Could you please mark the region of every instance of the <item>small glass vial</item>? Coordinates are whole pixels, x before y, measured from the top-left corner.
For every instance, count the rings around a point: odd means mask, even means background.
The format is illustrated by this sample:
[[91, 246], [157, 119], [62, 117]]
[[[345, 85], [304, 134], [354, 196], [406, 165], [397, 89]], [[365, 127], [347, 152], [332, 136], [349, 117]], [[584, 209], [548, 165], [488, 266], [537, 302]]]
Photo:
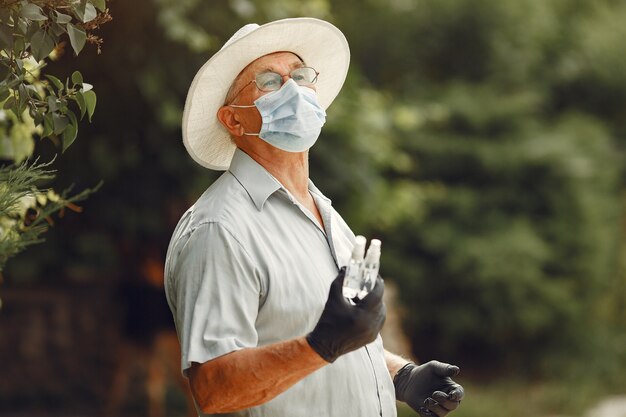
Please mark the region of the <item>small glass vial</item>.
[[352, 299], [356, 297], [362, 289], [362, 268], [366, 242], [366, 238], [360, 235], [355, 237], [355, 242], [350, 261], [346, 268], [343, 286], [343, 296], [349, 299]]
[[378, 275], [380, 262], [381, 248], [381, 241], [377, 239], [372, 239], [364, 259], [361, 289], [356, 296], [360, 299], [364, 298], [375, 286]]

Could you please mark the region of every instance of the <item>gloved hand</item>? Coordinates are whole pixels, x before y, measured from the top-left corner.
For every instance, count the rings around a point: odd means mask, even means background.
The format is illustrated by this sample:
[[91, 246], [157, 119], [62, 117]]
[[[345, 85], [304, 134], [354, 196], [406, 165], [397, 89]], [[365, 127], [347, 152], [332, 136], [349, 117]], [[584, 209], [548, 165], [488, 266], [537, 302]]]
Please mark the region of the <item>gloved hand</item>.
[[373, 290], [361, 300], [355, 297], [353, 306], [343, 295], [342, 290], [345, 272], [345, 267], [340, 270], [338, 275], [331, 285], [328, 298], [321, 316], [313, 331], [306, 336], [308, 343], [322, 358], [329, 362], [333, 362], [340, 356], [374, 341], [383, 325], [386, 317], [386, 309], [383, 301], [384, 281], [379, 277]]
[[436, 417], [443, 417], [458, 407], [464, 395], [462, 386], [454, 382], [450, 377], [457, 375], [459, 371], [459, 367], [436, 361], [431, 361], [422, 365], [408, 364], [399, 370], [394, 379], [394, 383], [397, 399], [405, 402], [422, 416]]

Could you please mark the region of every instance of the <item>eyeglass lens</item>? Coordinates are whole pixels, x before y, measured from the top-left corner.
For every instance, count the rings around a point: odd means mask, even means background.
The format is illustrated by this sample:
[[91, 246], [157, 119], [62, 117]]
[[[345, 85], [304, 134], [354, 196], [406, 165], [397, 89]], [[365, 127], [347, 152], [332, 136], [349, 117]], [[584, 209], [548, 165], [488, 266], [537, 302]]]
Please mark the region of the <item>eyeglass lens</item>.
[[[258, 88], [262, 91], [276, 91], [283, 85], [283, 77], [279, 74], [272, 72], [264, 72], [256, 75], [255, 82]], [[292, 70], [289, 77], [294, 80], [299, 85], [308, 86], [313, 84], [316, 82], [318, 74], [312, 67], [302, 67]]]

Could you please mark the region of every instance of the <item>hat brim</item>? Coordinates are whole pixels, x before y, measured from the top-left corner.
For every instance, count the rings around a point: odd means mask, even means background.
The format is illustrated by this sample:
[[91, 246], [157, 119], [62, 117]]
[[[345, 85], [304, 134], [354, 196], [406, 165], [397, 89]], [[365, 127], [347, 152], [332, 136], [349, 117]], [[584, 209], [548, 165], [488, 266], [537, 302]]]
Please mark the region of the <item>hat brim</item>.
[[226, 170], [229, 166], [235, 150], [235, 146], [228, 132], [217, 119], [217, 111], [223, 106], [226, 95], [232, 83], [237, 76], [248, 64], [265, 55], [281, 51], [293, 52], [303, 59], [306, 65], [315, 68], [319, 73], [316, 87], [319, 103], [324, 109], [328, 108], [339, 92], [345, 80], [349, 65], [350, 54], [348, 44], [342, 32], [330, 23], [315, 18], [293, 18], [275, 21], [261, 26], [244, 36], [225, 46], [208, 60], [200, 69], [195, 76], [188, 93], [183, 114], [182, 129], [183, 142], [188, 152], [195, 161], [206, 168], [217, 170]]

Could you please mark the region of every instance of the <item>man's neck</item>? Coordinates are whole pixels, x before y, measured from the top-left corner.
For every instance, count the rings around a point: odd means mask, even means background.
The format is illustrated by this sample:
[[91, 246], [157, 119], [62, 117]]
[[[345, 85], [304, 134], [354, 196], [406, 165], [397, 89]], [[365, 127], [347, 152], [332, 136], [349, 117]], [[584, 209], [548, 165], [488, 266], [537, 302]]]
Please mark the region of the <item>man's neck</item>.
[[297, 153], [293, 153], [282, 151], [268, 145], [269, 148], [261, 149], [256, 149], [239, 147], [253, 159], [262, 166], [272, 175], [293, 195], [295, 199], [307, 209], [315, 218], [321, 229], [323, 230], [325, 226], [321, 213], [308, 189], [309, 177], [308, 151]]
[[309, 173], [308, 152], [294, 153], [276, 150], [270, 155], [249, 149], [242, 149], [253, 159], [267, 170], [271, 174], [298, 200], [302, 202], [310, 198], [308, 189]]

